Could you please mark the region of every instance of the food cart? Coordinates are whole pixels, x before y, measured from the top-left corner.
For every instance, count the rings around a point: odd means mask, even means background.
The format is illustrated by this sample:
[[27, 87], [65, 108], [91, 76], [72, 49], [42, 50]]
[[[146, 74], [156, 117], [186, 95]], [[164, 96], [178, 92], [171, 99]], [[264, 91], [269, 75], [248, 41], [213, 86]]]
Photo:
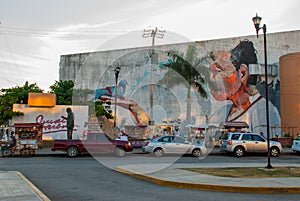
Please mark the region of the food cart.
[[20, 155], [24, 156], [27, 155], [34, 155], [40, 144], [42, 139], [42, 133], [43, 125], [39, 123], [15, 123], [14, 125], [15, 129], [16, 145], [14, 150], [19, 151]]
[[204, 141], [206, 147], [214, 147], [216, 143], [216, 138], [219, 136], [216, 136], [216, 126], [212, 124], [198, 124], [200, 125], [193, 124], [189, 124], [185, 127], [190, 128], [190, 132], [189, 136], [193, 142], [194, 141], [197, 140]]

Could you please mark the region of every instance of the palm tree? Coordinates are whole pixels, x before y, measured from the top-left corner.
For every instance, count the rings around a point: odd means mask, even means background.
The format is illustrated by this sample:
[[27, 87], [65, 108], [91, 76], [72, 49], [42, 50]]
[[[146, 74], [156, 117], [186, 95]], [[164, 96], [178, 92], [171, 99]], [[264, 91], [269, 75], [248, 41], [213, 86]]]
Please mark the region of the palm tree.
[[165, 68], [165, 67], [170, 68], [174, 70], [181, 75], [184, 79], [184, 81], [179, 79], [174, 79], [174, 73], [171, 69], [165, 74], [163, 79], [159, 82], [166, 84], [167, 87], [171, 87], [175, 85], [182, 84], [186, 85], [187, 89], [187, 114], [186, 112], [187, 123], [190, 123], [191, 119], [191, 90], [192, 88], [198, 91], [201, 97], [207, 98], [207, 93], [203, 85], [205, 84], [204, 77], [208, 75], [208, 68], [202, 68], [201, 63], [205, 58], [196, 58], [197, 50], [196, 45], [189, 45], [186, 54], [178, 51], [171, 51], [167, 52], [167, 56], [170, 58], [167, 62], [162, 64], [160, 67]]

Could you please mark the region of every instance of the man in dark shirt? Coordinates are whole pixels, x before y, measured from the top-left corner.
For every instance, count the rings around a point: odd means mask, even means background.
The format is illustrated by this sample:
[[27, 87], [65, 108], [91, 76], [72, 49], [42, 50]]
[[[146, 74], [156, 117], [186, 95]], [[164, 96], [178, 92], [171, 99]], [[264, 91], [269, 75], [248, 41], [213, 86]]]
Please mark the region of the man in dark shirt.
[[72, 108], [68, 108], [66, 109], [67, 115], [67, 117], [61, 116], [62, 118], [67, 120], [67, 137], [68, 139], [72, 139], [72, 135], [74, 126], [74, 114], [71, 109]]

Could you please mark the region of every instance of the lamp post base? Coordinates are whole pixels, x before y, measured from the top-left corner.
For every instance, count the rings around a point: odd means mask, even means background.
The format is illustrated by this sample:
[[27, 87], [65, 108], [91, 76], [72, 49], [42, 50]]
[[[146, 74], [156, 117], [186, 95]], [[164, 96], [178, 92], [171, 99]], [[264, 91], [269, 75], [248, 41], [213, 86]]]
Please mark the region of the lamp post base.
[[266, 164], [268, 165], [264, 168], [270, 169], [273, 169], [273, 166], [271, 164]]

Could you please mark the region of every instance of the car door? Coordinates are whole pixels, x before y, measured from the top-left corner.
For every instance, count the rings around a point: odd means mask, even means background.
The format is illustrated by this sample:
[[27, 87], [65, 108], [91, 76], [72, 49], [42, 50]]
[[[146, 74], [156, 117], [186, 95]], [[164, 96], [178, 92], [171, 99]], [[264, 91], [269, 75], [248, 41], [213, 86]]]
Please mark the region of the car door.
[[256, 134], [252, 134], [251, 136], [253, 141], [255, 145], [255, 150], [253, 151], [258, 152], [267, 152], [267, 141], [262, 137]]
[[173, 143], [174, 151], [173, 151], [174, 153], [183, 154], [187, 152], [187, 151], [191, 149], [191, 143], [189, 143], [186, 139], [179, 137], [174, 137], [174, 139], [172, 143]]
[[174, 147], [175, 149], [173, 142], [172, 144], [173, 138], [172, 136], [163, 136], [158, 142], [160, 143], [156, 146], [161, 147], [162, 147], [165, 153], [173, 153], [174, 151]]
[[97, 153], [101, 153], [110, 152], [113, 150], [114, 146], [107, 138], [104, 134], [95, 133], [93, 134], [89, 134], [87, 137], [87, 139], [85, 145], [88, 152]]
[[115, 146], [108, 138], [105, 134], [97, 134], [96, 137], [96, 141], [95, 141], [97, 152], [110, 152], [114, 151], [115, 147]]
[[243, 146], [244, 146], [247, 152], [251, 152], [255, 151], [255, 143], [252, 139], [251, 134], [247, 133], [246, 133], [244, 134], [243, 134], [242, 138], [241, 138]]

